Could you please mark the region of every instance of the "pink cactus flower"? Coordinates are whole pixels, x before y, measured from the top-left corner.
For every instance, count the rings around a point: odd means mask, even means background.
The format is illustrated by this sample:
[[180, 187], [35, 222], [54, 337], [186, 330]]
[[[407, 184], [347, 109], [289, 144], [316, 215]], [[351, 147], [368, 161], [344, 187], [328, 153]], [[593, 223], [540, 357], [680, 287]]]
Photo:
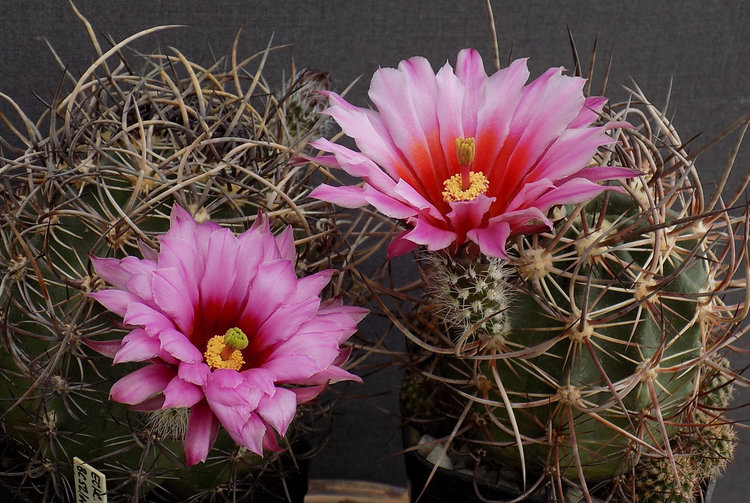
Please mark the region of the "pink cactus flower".
[[598, 148], [614, 141], [605, 131], [623, 123], [592, 127], [607, 100], [583, 95], [584, 79], [562, 75], [562, 68], [552, 68], [526, 86], [529, 74], [524, 58], [488, 77], [479, 53], [468, 48], [459, 53], [455, 72], [448, 63], [435, 74], [427, 60], [418, 56], [401, 62], [397, 68], [380, 68], [373, 76], [368, 94], [378, 111], [355, 107], [333, 92], [326, 92], [330, 105], [326, 112], [336, 120], [344, 132], [355, 140], [359, 152], [320, 138], [311, 145], [333, 154], [318, 157], [320, 164], [341, 169], [365, 182], [360, 186], [318, 186], [311, 196], [346, 207], [359, 207], [369, 204], [388, 216], [405, 222], [408, 228], [389, 245], [389, 256], [401, 255], [422, 244], [431, 250], [453, 250], [465, 243], [474, 243], [483, 255], [506, 258], [506, 240], [513, 234], [551, 226], [546, 212], [554, 205], [585, 202], [607, 189], [596, 182], [634, 176], [633, 171], [621, 168], [588, 166]]
[[339, 367], [349, 354], [339, 346], [356, 331], [356, 325], [368, 312], [362, 308], [343, 306], [339, 300], [321, 301], [320, 294], [334, 272], [330, 270], [297, 279], [294, 266], [295, 250], [290, 227], [274, 238], [265, 219], [238, 236], [212, 222], [197, 223], [182, 207], [173, 206], [170, 229], [160, 237], [160, 251], [143, 250], [145, 258], [127, 257], [121, 260], [91, 257], [95, 271], [114, 288], [92, 292], [91, 296], [133, 328], [121, 341], [92, 343], [92, 347], [114, 357], [114, 363], [149, 362], [145, 366], [121, 378], [111, 387], [110, 398], [139, 410], [189, 408], [189, 414], [184, 448], [188, 466], [206, 459], [221, 424], [235, 442], [262, 456], [263, 449], [279, 449], [277, 435], [283, 438], [299, 403], [315, 398], [328, 383], [361, 379]]

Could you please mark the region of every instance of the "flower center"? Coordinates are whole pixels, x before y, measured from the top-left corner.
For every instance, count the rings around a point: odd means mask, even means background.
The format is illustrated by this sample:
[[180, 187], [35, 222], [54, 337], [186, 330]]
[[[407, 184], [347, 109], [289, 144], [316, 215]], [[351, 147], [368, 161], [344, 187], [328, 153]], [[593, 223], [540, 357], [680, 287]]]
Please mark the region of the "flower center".
[[443, 182], [444, 189], [442, 195], [445, 202], [464, 201], [469, 201], [474, 199], [481, 194], [485, 194], [489, 187], [489, 181], [483, 173], [470, 171], [469, 174], [469, 184], [467, 188], [464, 188], [462, 174], [456, 174]]
[[241, 329], [235, 327], [228, 329], [224, 336], [218, 335], [214, 336], [208, 341], [206, 350], [204, 356], [206, 362], [212, 370], [221, 369], [230, 369], [239, 371], [245, 363], [241, 351], [247, 347], [249, 343], [248, 338]]
[[455, 139], [456, 151], [456, 156], [460, 169], [460, 173], [452, 176], [443, 182], [444, 189], [442, 195], [445, 202], [464, 201], [469, 201], [486, 192], [489, 186], [489, 182], [483, 173], [471, 171], [470, 169], [475, 156], [475, 140], [471, 137], [467, 138], [461, 137]]

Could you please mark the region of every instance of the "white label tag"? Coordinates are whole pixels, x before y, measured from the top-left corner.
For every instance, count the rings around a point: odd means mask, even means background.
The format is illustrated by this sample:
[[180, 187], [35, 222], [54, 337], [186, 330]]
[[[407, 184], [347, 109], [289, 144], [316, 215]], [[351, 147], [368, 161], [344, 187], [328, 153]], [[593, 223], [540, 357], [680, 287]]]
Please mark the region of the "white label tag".
[[76, 503], [107, 503], [106, 490], [106, 480], [104, 474], [87, 464], [77, 457], [74, 457], [74, 479], [76, 495]]

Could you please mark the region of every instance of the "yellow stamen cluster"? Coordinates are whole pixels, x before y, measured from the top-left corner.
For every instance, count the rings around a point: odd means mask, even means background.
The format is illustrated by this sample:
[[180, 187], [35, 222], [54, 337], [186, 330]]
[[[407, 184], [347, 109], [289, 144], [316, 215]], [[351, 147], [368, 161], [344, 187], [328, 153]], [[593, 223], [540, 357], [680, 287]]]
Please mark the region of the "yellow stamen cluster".
[[239, 371], [245, 363], [241, 350], [247, 348], [249, 341], [243, 331], [236, 327], [228, 329], [224, 336], [218, 335], [209, 339], [204, 356], [206, 362], [212, 370], [221, 369], [230, 369]]
[[469, 179], [470, 183], [468, 189], [463, 189], [462, 174], [456, 174], [443, 182], [444, 189], [442, 195], [445, 202], [464, 201], [469, 201], [474, 199], [481, 194], [485, 194], [489, 187], [489, 181], [483, 173], [482, 172], [469, 172]]

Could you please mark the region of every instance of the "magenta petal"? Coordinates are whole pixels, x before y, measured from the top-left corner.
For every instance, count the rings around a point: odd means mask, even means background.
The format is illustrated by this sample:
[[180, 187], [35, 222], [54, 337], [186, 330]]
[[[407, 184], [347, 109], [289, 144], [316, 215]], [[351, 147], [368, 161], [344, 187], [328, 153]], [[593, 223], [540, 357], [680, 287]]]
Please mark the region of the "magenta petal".
[[182, 380], [179, 376], [175, 376], [164, 389], [164, 394], [165, 398], [163, 408], [172, 408], [191, 407], [204, 399], [204, 393], [200, 387], [186, 381]]
[[135, 405], [145, 401], [157, 394], [162, 392], [171, 379], [175, 376], [176, 370], [166, 365], [155, 363], [139, 369], [125, 376], [116, 382], [112, 387], [110, 393], [110, 397], [115, 401], [131, 405]]
[[262, 456], [263, 452], [264, 439], [267, 433], [266, 425], [257, 414], [253, 413], [246, 416], [244, 423], [239, 431], [227, 430], [232, 438], [238, 443], [245, 446], [250, 451]]
[[293, 392], [283, 388], [277, 388], [273, 395], [265, 395], [258, 404], [257, 410], [263, 420], [276, 430], [282, 436], [284, 436], [288, 427], [295, 415], [297, 402], [296, 396]]
[[276, 238], [276, 244], [281, 255], [281, 259], [292, 262], [296, 260], [296, 250], [294, 244], [294, 238], [291, 226], [287, 226]]
[[389, 194], [395, 184], [394, 179], [372, 160], [361, 153], [353, 151], [341, 145], [332, 143], [328, 140], [322, 138], [310, 143], [313, 147], [335, 153], [336, 167], [342, 169], [349, 174], [355, 177], [360, 177], [377, 190]]
[[298, 404], [303, 404], [309, 402], [317, 397], [327, 386], [327, 384], [322, 385], [293, 388], [290, 390], [295, 393]]
[[450, 203], [451, 210], [447, 215], [451, 223], [452, 228], [456, 230], [459, 235], [464, 235], [470, 230], [476, 228], [481, 227], [487, 215], [494, 198], [489, 198], [483, 195], [481, 195], [470, 201], [459, 201]]
[[502, 221], [481, 228], [472, 230], [467, 233], [467, 237], [479, 246], [482, 254], [490, 257], [503, 258], [508, 258], [505, 249], [506, 242], [510, 234], [510, 227], [508, 222]]
[[191, 466], [199, 462], [204, 462], [211, 447], [214, 443], [218, 434], [219, 422], [214, 415], [206, 402], [203, 401], [196, 404], [191, 408], [189, 417], [185, 439], [185, 451], [187, 465]]
[[212, 411], [232, 438], [238, 443], [259, 454], [262, 454], [262, 440], [266, 430], [265, 424], [257, 415], [255, 411], [263, 395], [257, 389], [250, 385], [242, 375], [235, 371], [227, 370], [218, 370], [212, 373], [204, 389], [207, 401]]
[[425, 245], [430, 250], [439, 250], [447, 247], [456, 240], [456, 233], [452, 231], [438, 228], [427, 222], [426, 219], [417, 219], [412, 229], [403, 235], [403, 239], [407, 239], [412, 242], [419, 245]]
[[368, 204], [364, 191], [362, 187], [351, 187], [347, 186], [341, 187], [336, 187], [325, 184], [321, 184], [312, 191], [309, 196], [312, 198], [317, 199], [332, 203], [345, 208], [358, 208]]
[[113, 361], [114, 364], [129, 362], [146, 361], [156, 357], [160, 351], [160, 343], [158, 339], [150, 336], [142, 329], [137, 329], [132, 331], [121, 340], [121, 348], [117, 351]]
[[412, 251], [419, 244], [409, 240], [406, 236], [412, 231], [408, 230], [400, 233], [392, 240], [388, 247], [387, 253], [389, 259], [403, 255]]
[[[217, 311], [221, 311], [226, 302], [229, 292], [234, 281], [234, 265], [237, 261], [237, 255], [240, 248], [235, 237], [229, 229], [221, 229], [210, 234], [208, 241], [208, 251], [205, 258], [205, 272], [200, 281], [201, 305], [210, 306]], [[216, 274], [221, 270], [224, 274]]]
[[158, 335], [162, 330], [169, 329], [175, 329], [172, 321], [163, 313], [142, 303], [135, 302], [129, 304], [123, 317], [124, 323], [129, 325], [140, 326], [150, 335]]
[[307, 379], [299, 381], [302, 384], [325, 384], [329, 383], [331, 384], [347, 380], [356, 381], [354, 382], [362, 383], [361, 378], [339, 367], [331, 365], [327, 369], [316, 374]]
[[156, 304], [162, 312], [168, 314], [174, 323], [180, 330], [189, 331], [194, 321], [195, 309], [189, 296], [185, 295], [184, 286], [184, 281], [181, 280], [179, 271], [175, 268], [161, 268], [151, 276], [151, 288], [153, 293], [153, 297]]
[[166, 328], [159, 333], [160, 347], [178, 360], [190, 363], [197, 363], [203, 361], [203, 355], [184, 334], [172, 328]]
[[190, 383], [200, 386], [205, 386], [211, 373], [207, 364], [201, 362], [199, 363], [194, 363], [180, 362], [178, 369], [178, 376], [182, 379]]
[[597, 119], [607, 101], [607, 98], [595, 96], [596, 97], [587, 97], [584, 105], [576, 118], [568, 124], [568, 128], [578, 128], [588, 126]]
[[265, 368], [260, 367], [258, 368], [252, 368], [241, 372], [242, 377], [243, 377], [248, 385], [258, 390], [263, 394], [268, 394], [272, 395], [276, 389], [275, 385], [276, 375]]
[[106, 357], [113, 358], [116, 353], [122, 346], [122, 340], [120, 339], [103, 341], [94, 341], [87, 339], [82, 339], [83, 343], [90, 348]]
[[545, 211], [553, 205], [562, 204], [570, 204], [586, 202], [604, 191], [607, 187], [599, 185], [588, 180], [580, 178], [575, 178], [548, 192], [537, 200], [536, 206]]
[[158, 259], [158, 251], [152, 248], [146, 244], [140, 237], [137, 241], [137, 244], [140, 252], [144, 259], [155, 263]]
[[120, 290], [110, 289], [106, 290], [102, 290], [91, 293], [88, 295], [101, 304], [110, 311], [121, 316], [124, 316], [129, 306], [133, 304], [140, 303], [141, 299], [129, 292]]
[[272, 429], [267, 429], [262, 442], [263, 449], [274, 452], [278, 452], [283, 450], [280, 446]]
[[131, 274], [123, 269], [120, 265], [120, 260], [113, 258], [99, 258], [89, 254], [89, 257], [96, 273], [105, 281], [120, 289], [124, 289]]

